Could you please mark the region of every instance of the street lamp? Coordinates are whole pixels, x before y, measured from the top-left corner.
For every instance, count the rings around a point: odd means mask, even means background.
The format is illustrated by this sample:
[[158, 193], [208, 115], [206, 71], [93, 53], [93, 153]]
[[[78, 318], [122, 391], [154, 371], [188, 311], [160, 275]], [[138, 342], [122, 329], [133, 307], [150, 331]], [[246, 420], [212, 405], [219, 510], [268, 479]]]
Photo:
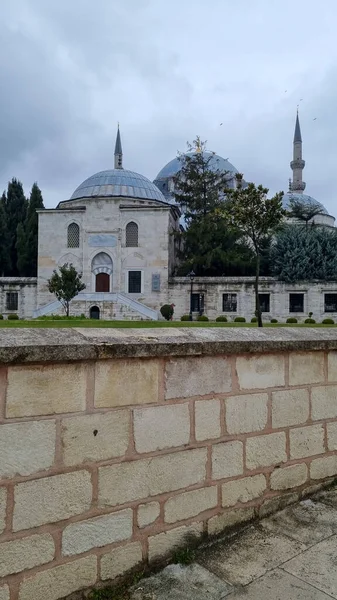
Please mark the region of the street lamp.
[[190, 279], [190, 285], [191, 283], [190, 292], [190, 307], [189, 320], [191, 321], [193, 320], [192, 315], [193, 303], [192, 299], [193, 293], [193, 283], [195, 276], [195, 274], [193, 270], [188, 274], [188, 275]]

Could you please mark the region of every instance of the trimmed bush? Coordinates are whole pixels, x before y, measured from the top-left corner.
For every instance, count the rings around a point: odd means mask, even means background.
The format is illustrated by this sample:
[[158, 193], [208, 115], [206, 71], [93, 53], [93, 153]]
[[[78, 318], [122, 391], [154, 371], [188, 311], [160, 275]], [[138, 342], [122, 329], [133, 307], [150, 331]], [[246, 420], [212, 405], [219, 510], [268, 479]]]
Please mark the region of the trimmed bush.
[[182, 321], [188, 321], [190, 320], [190, 316], [188, 315], [182, 315], [180, 319]]
[[293, 317], [289, 317], [288, 319], [287, 317], [286, 323], [298, 323], [298, 322], [297, 318]]
[[7, 320], [19, 320], [19, 316], [16, 314], [9, 314], [7, 318], [9, 319]]
[[256, 323], [258, 321], [257, 317], [253, 316], [255, 317], [252, 317], [251, 322], [252, 323]]
[[228, 320], [226, 316], [219, 316], [216, 318], [216, 322], [227, 322]]
[[160, 309], [161, 315], [168, 321], [172, 320], [172, 319], [174, 312], [174, 306], [173, 304], [169, 305], [170, 304], [164, 304]]
[[0, 320], [3, 320], [4, 318], [2, 314], [0, 314]]
[[243, 317], [237, 316], [239, 317], [235, 317], [234, 320], [234, 322], [240, 323], [239, 322], [245, 323], [246, 321], [247, 320]]
[[310, 317], [304, 320], [306, 321], [303, 321], [307, 324], [314, 324], [316, 323], [315, 319], [313, 319]]
[[278, 323], [278, 320], [274, 318], [273, 318], [269, 321], [272, 323]]
[[334, 320], [330, 318], [327, 318], [323, 320], [322, 323], [323, 324], [329, 325], [333, 325], [334, 324]]
[[205, 315], [199, 315], [196, 320], [200, 322], [204, 322], [209, 321], [209, 318]]

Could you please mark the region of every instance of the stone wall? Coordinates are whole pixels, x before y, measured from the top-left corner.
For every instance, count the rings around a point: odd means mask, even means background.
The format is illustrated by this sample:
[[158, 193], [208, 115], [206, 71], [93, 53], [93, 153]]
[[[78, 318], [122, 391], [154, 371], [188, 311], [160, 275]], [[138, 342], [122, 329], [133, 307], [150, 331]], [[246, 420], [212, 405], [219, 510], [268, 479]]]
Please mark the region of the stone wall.
[[[25, 278], [15, 277], [0, 277], [0, 314], [2, 314], [4, 318], [7, 318], [9, 314], [17, 314], [21, 318], [31, 318], [36, 307], [37, 299], [37, 278], [29, 277]], [[9, 309], [7, 305], [7, 293], [12, 293], [17, 294], [17, 308]]]
[[272, 512], [283, 502], [292, 502], [337, 473], [337, 331], [304, 330], [174, 330], [89, 330], [2, 330], [0, 334], [0, 600], [56, 600], [74, 592], [115, 578], [144, 561], [156, 562], [192, 538], [216, 534], [226, 528]]

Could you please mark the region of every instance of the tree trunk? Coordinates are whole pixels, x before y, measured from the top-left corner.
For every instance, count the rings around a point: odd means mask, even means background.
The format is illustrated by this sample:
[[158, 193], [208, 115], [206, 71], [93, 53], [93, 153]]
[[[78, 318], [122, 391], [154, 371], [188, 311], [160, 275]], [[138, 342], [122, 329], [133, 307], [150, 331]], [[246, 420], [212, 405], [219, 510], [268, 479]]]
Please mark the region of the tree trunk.
[[69, 317], [69, 304], [70, 304], [67, 300], [66, 305], [66, 316]]
[[260, 305], [259, 296], [259, 285], [260, 263], [260, 256], [258, 250], [256, 253], [256, 270], [254, 287], [255, 289], [255, 314], [257, 318], [258, 322], [258, 327], [263, 327], [262, 316]]

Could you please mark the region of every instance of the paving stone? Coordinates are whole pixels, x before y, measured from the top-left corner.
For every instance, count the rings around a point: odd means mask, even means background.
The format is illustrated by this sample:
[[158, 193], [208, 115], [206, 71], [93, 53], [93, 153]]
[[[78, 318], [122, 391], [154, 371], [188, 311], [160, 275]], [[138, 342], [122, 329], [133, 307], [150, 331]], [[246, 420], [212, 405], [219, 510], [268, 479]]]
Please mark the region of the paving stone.
[[132, 588], [130, 600], [219, 600], [224, 598], [233, 591], [232, 586], [227, 583], [197, 564], [186, 566], [177, 564], [166, 567], [163, 571], [156, 575], [142, 581]]
[[292, 506], [268, 518], [261, 521], [261, 526], [266, 530], [284, 534], [309, 546], [319, 542], [337, 532], [337, 511], [328, 506], [318, 502], [313, 502], [310, 498]]
[[270, 532], [257, 530], [253, 525], [240, 535], [230, 540], [216, 544], [207, 550], [201, 557], [198, 562], [218, 576], [234, 585], [247, 585], [255, 579], [264, 575], [267, 571], [275, 568], [295, 556], [306, 548], [304, 544], [279, 534]]
[[337, 571], [336, 567], [337, 561], [337, 535], [334, 535], [309, 549], [305, 552], [286, 563], [283, 567], [285, 571], [292, 574], [321, 591], [331, 595], [331, 597], [337, 599]]
[[288, 573], [284, 572], [281, 569], [277, 569], [268, 573], [264, 576], [234, 593], [229, 598], [229, 600], [319, 600], [329, 600], [330, 596], [328, 596]]
[[337, 510], [337, 490], [335, 487], [335, 489], [319, 491], [313, 498], [314, 501], [318, 501], [333, 507]]

